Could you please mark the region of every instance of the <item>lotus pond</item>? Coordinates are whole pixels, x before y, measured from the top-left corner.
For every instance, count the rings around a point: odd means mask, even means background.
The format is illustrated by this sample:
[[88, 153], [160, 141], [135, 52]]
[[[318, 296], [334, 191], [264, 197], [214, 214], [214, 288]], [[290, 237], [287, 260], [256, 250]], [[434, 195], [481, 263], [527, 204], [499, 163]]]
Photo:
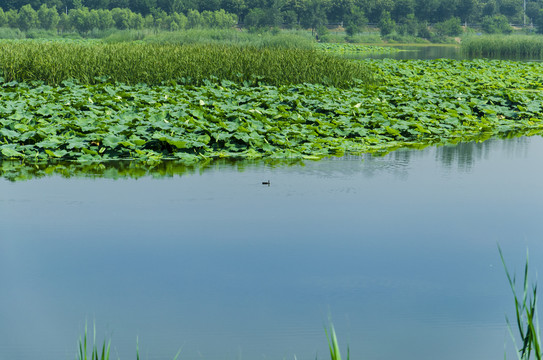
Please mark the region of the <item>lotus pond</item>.
[[[364, 60], [353, 66], [368, 76], [365, 81], [346, 78], [341, 87], [328, 86], [330, 81], [270, 84], [257, 74], [249, 79], [235, 75], [227, 80], [212, 76], [192, 84], [190, 79], [158, 85], [123, 83], [109, 77], [53, 81], [3, 81], [0, 90], [0, 292], [0, 359], [72, 359], [86, 322], [96, 320], [98, 339], [111, 338], [113, 358], [135, 358], [137, 337], [143, 359], [172, 359], [181, 346], [181, 359], [320, 359], [328, 357], [323, 326], [331, 313], [343, 350], [349, 343], [353, 358], [370, 359], [467, 359], [488, 360], [502, 357], [509, 340], [504, 318], [513, 308], [496, 244], [500, 243], [511, 269], [519, 271], [527, 245], [534, 259], [542, 258], [540, 219], [542, 213], [543, 73], [542, 64], [499, 60]], [[513, 359], [513, 345], [505, 351]]]
[[0, 152], [3, 159], [18, 159], [28, 163], [50, 162], [57, 160], [96, 161], [127, 159], [155, 162], [165, 159], [177, 159], [188, 163], [217, 158], [246, 159], [306, 159], [334, 155], [385, 152], [404, 147], [417, 147], [501, 136], [540, 133], [543, 128], [543, 68], [541, 64], [506, 61], [465, 60], [400, 61], [388, 60], [364, 60], [364, 67], [370, 69], [377, 83], [371, 86], [359, 83], [343, 89], [317, 84], [247, 86], [230, 81], [210, 81], [201, 86], [176, 85], [160, 86], [112, 84], [106, 81], [97, 84], [87, 85], [66, 81], [57, 86], [34, 83], [7, 82], [1, 86]]
[[[112, 338], [112, 358], [135, 359], [137, 337], [142, 359], [171, 359], [181, 347], [181, 359], [328, 359], [323, 326], [331, 313], [343, 351], [348, 343], [354, 359], [402, 359], [491, 360], [502, 357], [506, 343], [509, 358], [514, 358], [504, 316], [514, 317], [514, 308], [496, 244], [500, 243], [511, 271], [521, 272], [527, 246], [530, 250], [533, 270], [537, 271], [543, 256], [541, 218], [543, 203], [542, 167], [543, 137], [534, 136], [427, 148], [423, 150], [398, 150], [383, 156], [344, 157], [292, 163], [215, 161], [190, 165], [163, 163], [142, 168], [134, 163], [88, 165], [87, 170], [69, 171], [76, 164], [29, 166], [23, 181], [11, 181], [24, 171], [20, 162], [3, 162], [3, 173], [13, 175], [0, 181], [0, 284], [0, 359], [73, 359], [86, 321], [97, 323], [97, 339]], [[260, 184], [270, 179], [270, 187]]]

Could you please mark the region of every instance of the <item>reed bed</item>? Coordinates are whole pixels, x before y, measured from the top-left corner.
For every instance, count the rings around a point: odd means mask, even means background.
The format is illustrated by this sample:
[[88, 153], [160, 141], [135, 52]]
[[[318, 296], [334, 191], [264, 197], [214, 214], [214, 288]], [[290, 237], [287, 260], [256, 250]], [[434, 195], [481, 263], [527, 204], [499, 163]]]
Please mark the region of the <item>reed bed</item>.
[[310, 32], [293, 30], [289, 31], [254, 33], [232, 29], [191, 29], [187, 30], [170, 32], [161, 32], [157, 34], [146, 36], [143, 40], [148, 43], [165, 44], [212, 44], [235, 45], [250, 46], [259, 48], [274, 47], [308, 49], [313, 49], [316, 43], [314, 38]]
[[535, 35], [484, 35], [482, 36], [473, 36], [463, 39], [461, 46], [462, 52], [470, 57], [517, 58], [543, 59], [543, 36]]
[[80, 43], [74, 42], [6, 41], [0, 43], [0, 70], [5, 81], [42, 81], [51, 85], [59, 84], [65, 80], [73, 79], [85, 84], [92, 84], [105, 80], [128, 84], [145, 83], [151, 85], [178, 83], [192, 85], [199, 85], [210, 79], [227, 80], [247, 85], [260, 83], [274, 85], [308, 83], [347, 87], [357, 78], [368, 84], [372, 78], [368, 68], [360, 64], [325, 54], [316, 50], [288, 48], [281, 48], [210, 44], [190, 44], [186, 45], [166, 44], [122, 43], [105, 44], [100, 42]]

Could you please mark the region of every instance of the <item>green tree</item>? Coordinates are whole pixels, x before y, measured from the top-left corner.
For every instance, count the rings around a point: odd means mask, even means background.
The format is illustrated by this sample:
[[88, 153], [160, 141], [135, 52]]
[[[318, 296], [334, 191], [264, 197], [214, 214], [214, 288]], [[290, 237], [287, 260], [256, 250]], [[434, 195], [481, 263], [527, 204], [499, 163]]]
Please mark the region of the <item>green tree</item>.
[[407, 18], [409, 15], [414, 14], [415, 8], [415, 0], [395, 0], [394, 7], [391, 13], [391, 17], [397, 22]]
[[111, 14], [113, 19], [115, 23], [115, 27], [118, 29], [123, 30], [131, 28], [130, 27], [131, 10], [124, 8], [123, 9], [119, 8], [115, 8], [111, 10]]
[[442, 22], [437, 23], [434, 25], [434, 29], [438, 35], [445, 36], [459, 36], [463, 31], [461, 24], [461, 19], [454, 17], [449, 19]]
[[197, 7], [200, 12], [207, 11], [214, 11], [219, 10], [221, 2], [220, 0], [198, 0], [197, 3]]
[[417, 34], [417, 36], [426, 39], [431, 39], [432, 35], [429, 29], [428, 25], [429, 24], [425, 21], [418, 23]]
[[238, 18], [236, 14], [228, 13], [223, 9], [214, 12], [213, 15], [213, 27], [222, 28], [230, 28], [236, 25], [238, 21]]
[[32, 28], [38, 28], [38, 17], [37, 12], [33, 9], [31, 5], [27, 4], [20, 8], [18, 15], [17, 24], [20, 30], [26, 31]]
[[2, 27], [6, 26], [8, 21], [7, 22], [7, 17], [3, 9], [0, 6], [0, 27]]
[[154, 28], [154, 18], [152, 14], [149, 14], [144, 17], [144, 28], [150, 29]]
[[126, 9], [129, 13], [129, 17], [128, 28], [131, 29], [139, 30], [143, 29], [144, 22], [144, 18], [141, 14], [130, 11], [130, 9]]
[[193, 10], [189, 10], [187, 14], [187, 27], [190, 28], [194, 28], [201, 27], [202, 23], [203, 23], [201, 15], [199, 11], [195, 9]]
[[480, 7], [477, 0], [458, 0], [457, 6], [455, 12], [455, 16], [461, 19], [462, 22], [467, 24], [468, 22], [473, 20], [477, 18], [478, 14], [477, 13]]
[[543, 4], [534, 1], [530, 1], [526, 3], [526, 13], [527, 17], [533, 21], [538, 17], [539, 12], [542, 8]]
[[415, 36], [417, 35], [418, 27], [418, 23], [415, 18], [414, 14], [408, 14], [408, 15], [400, 20], [397, 24], [396, 29], [397, 33], [401, 34], [402, 35], [408, 35]]
[[[112, 11], [115, 7], [116, 8], [124, 9], [129, 7], [129, 0], [109, 0], [110, 2], [109, 7]], [[76, 0], [71, 0], [74, 1]]]
[[425, 21], [431, 21], [435, 19], [435, 15], [439, 6], [439, 0], [417, 0], [415, 7], [415, 15], [418, 20]]
[[85, 33], [90, 31], [93, 27], [90, 17], [90, 13], [88, 8], [84, 7], [81, 8], [71, 9], [68, 14], [69, 20], [72, 28], [81, 33]]
[[330, 22], [334, 23], [338, 23], [347, 21], [347, 17], [351, 14], [355, 5], [353, 0], [334, 0], [331, 4], [329, 9], [327, 13], [327, 17]]
[[74, 9], [80, 9], [84, 7], [83, 5], [83, 1], [81, 0], [71, 0], [72, 6], [70, 6]]
[[[284, 14], [288, 12], [294, 12], [296, 15], [296, 22], [297, 24], [303, 12], [304, 6], [304, 0], [285, 0], [285, 2], [282, 8]], [[290, 14], [291, 19], [294, 18]]]
[[176, 13], [172, 13], [171, 16], [172, 21], [176, 23], [178, 28], [178, 30], [182, 30], [186, 28], [187, 26], [187, 18], [183, 13], [179, 13], [175, 12]]
[[85, 22], [85, 26], [88, 30], [86, 31], [90, 31], [94, 29], [99, 29], [100, 25], [100, 21], [98, 12], [94, 10], [88, 10], [86, 14]]
[[298, 24], [298, 17], [297, 13], [293, 10], [286, 10], [288, 11], [283, 11], [283, 26], [290, 29], [295, 28]]
[[543, 10], [542, 8], [533, 19], [533, 22], [536, 27], [536, 33], [541, 34], [543, 34]]
[[299, 16], [300, 24], [305, 28], [309, 28], [313, 30], [327, 23], [328, 23], [327, 14], [328, 10], [331, 5], [329, 1], [325, 0], [305, 0], [301, 14], [300, 18]]
[[97, 28], [101, 30], [105, 30], [110, 29], [115, 27], [115, 23], [112, 16], [111, 11], [104, 9], [100, 9], [96, 10], [91, 10], [91, 13], [96, 13], [98, 20]]
[[85, 0], [85, 6], [86, 6], [90, 9], [109, 9], [110, 5], [110, 0]]
[[18, 11], [14, 9], [12, 9], [5, 12], [6, 19], [7, 21], [7, 25], [12, 28], [17, 28], [18, 26]]
[[129, 8], [132, 12], [140, 14], [144, 16], [148, 14], [152, 12], [150, 11], [157, 6], [157, 4], [156, 0], [129, 0]]
[[431, 22], [442, 22], [447, 20], [453, 17], [456, 11], [456, 9], [458, 5], [458, 0], [439, 0], [439, 4], [437, 10], [436, 10], [434, 19], [431, 20]]
[[156, 30], [160, 29], [163, 22], [167, 14], [165, 11], [159, 8], [154, 8], [152, 14], [152, 24], [149, 24], [148, 28], [153, 28]]
[[226, 13], [236, 14], [238, 18], [240, 18], [245, 14], [247, 9], [247, 5], [245, 0], [222, 0], [221, 3], [221, 9], [224, 9]]
[[357, 2], [356, 1], [355, 5], [359, 6], [364, 12], [369, 21], [374, 23], [378, 23], [385, 12], [389, 13], [389, 17], [394, 8], [394, 0], [367, 0], [363, 1], [361, 0]]
[[347, 36], [352, 37], [357, 33], [361, 32], [366, 25], [367, 25], [368, 21], [365, 16], [363, 11], [358, 7], [352, 9], [351, 13], [346, 16], [345, 25], [345, 29]]
[[39, 21], [40, 27], [47, 30], [52, 30], [56, 29], [60, 19], [58, 12], [56, 7], [49, 8], [46, 4], [42, 4], [39, 9], [37, 13]]
[[496, 1], [497, 0], [487, 0], [487, 1], [483, 6], [482, 4], [481, 14], [483, 17], [488, 16], [493, 16], [498, 14], [498, 5]]
[[499, 9], [499, 13], [506, 16], [511, 22], [518, 23], [522, 23], [523, 7], [523, 3], [517, 0], [499, 0], [498, 3]]
[[68, 15], [64, 12], [61, 12], [59, 15], [59, 22], [57, 28], [61, 33], [64, 32], [69, 31], [72, 29], [70, 19]]
[[391, 18], [389, 11], [385, 11], [381, 16], [381, 17], [378, 24], [380, 31], [381, 36], [386, 36], [391, 34], [395, 29], [396, 25], [395, 21]]
[[490, 34], [510, 34], [513, 30], [509, 23], [508, 19], [503, 15], [496, 15], [494, 16], [488, 16], [483, 18], [481, 26], [484, 32]]
[[266, 12], [261, 8], [254, 8], [249, 10], [248, 14], [245, 16], [244, 21], [245, 26], [249, 28], [259, 28], [264, 27], [268, 24], [268, 20], [266, 18]]

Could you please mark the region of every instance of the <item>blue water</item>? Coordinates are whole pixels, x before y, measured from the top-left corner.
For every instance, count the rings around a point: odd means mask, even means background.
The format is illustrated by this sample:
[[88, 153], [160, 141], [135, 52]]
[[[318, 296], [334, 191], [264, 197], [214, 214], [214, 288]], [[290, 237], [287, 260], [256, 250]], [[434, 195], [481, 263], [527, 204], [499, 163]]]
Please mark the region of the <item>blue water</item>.
[[381, 157], [331, 159], [291, 166], [272, 166], [259, 163], [215, 164], [204, 170], [166, 178], [113, 179], [51, 176], [17, 183], [0, 178], [0, 360], [59, 360], [75, 358], [78, 337], [95, 321], [98, 341], [111, 337], [113, 359], [136, 359], [136, 340], [143, 359], [172, 359], [181, 347], [181, 359], [302, 359], [329, 358], [323, 326], [331, 315], [344, 353], [349, 344], [352, 359], [457, 360], [492, 360], [503, 358], [505, 343], [509, 358], [515, 358], [505, 323], [505, 314], [514, 319], [513, 302], [496, 246], [501, 244], [511, 269], [520, 274], [529, 247], [532, 271], [540, 270], [543, 253], [543, 137], [531, 137], [426, 149], [422, 151], [403, 150]]

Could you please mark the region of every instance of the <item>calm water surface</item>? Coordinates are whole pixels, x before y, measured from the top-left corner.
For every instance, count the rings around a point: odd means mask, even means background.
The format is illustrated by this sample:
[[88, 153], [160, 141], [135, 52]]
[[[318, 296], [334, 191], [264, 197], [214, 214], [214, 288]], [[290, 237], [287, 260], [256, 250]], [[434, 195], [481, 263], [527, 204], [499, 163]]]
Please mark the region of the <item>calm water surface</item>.
[[405, 46], [390, 46], [399, 50], [398, 52], [385, 53], [381, 54], [372, 54], [368, 56], [359, 56], [359, 58], [371, 58], [376, 59], [391, 58], [401, 60], [428, 60], [444, 58], [461, 60], [467, 58], [462, 52], [459, 45], [449, 45], [445, 46], [441, 45], [431, 45], [427, 46], [423, 45], [411, 46]]
[[[21, 182], [0, 181], [0, 360], [72, 360], [86, 320], [97, 323], [97, 338], [111, 337], [113, 358], [135, 359], [137, 337], [143, 359], [171, 359], [182, 346], [181, 359], [316, 359], [329, 358], [323, 326], [331, 314], [344, 352], [348, 343], [353, 359], [456, 360], [493, 360], [503, 358], [505, 342], [511, 359], [514, 355], [505, 324], [505, 313], [513, 317], [513, 304], [496, 246], [500, 242], [511, 268], [520, 273], [529, 246], [533, 271], [540, 270], [543, 257], [543, 138], [535, 137], [427, 149], [423, 151], [401, 150], [382, 157], [332, 159], [292, 166], [275, 167], [257, 164], [215, 165], [205, 171], [164, 178], [121, 179], [48, 177]], [[260, 183], [270, 179], [271, 187]]]

